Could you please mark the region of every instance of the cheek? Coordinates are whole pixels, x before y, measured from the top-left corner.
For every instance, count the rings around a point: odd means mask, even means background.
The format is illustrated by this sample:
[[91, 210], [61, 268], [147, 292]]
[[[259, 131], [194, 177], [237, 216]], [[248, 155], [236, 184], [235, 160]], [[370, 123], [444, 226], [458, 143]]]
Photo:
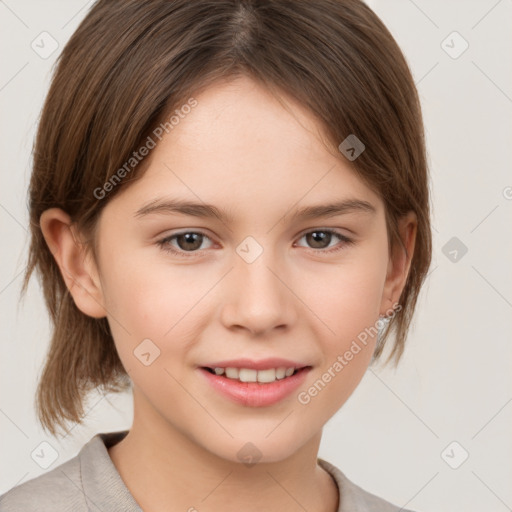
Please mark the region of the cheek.
[[106, 268], [104, 294], [107, 309], [111, 315], [124, 322], [128, 330], [132, 330], [145, 337], [155, 336], [159, 338], [164, 336], [178, 321], [184, 317], [191, 308], [212, 284], [200, 278], [199, 272], [194, 272], [192, 266], [176, 265], [166, 265], [164, 260], [155, 261], [148, 257], [134, 257], [126, 258], [117, 265]]
[[302, 292], [305, 302], [314, 313], [325, 323], [327, 338], [332, 339], [336, 348], [342, 348], [343, 343], [356, 336], [364, 329], [374, 324], [379, 315], [387, 262], [376, 247], [374, 250], [360, 251], [349, 257], [338, 265], [326, 265], [315, 269], [314, 278], [304, 281]]
[[335, 266], [327, 266], [319, 273], [315, 273], [314, 285], [310, 285], [302, 291], [308, 298], [308, 305], [321, 320], [317, 334], [318, 339], [322, 340], [324, 357], [312, 387], [305, 390], [306, 394], [305, 401], [311, 399], [311, 409], [317, 410], [320, 415], [326, 410], [328, 416], [335, 413], [348, 398], [357, 386], [367, 369], [374, 350], [378, 332], [376, 324], [379, 314], [386, 269], [386, 260], [379, 255], [384, 254], [376, 248], [372, 251], [358, 252], [357, 260], [346, 260], [343, 264]]
[[[175, 275], [164, 276], [160, 273], [155, 277], [154, 268], [136, 267], [125, 278], [122, 273], [114, 273], [110, 276], [108, 289], [109, 309], [109, 323], [119, 356], [124, 366], [134, 383], [143, 389], [147, 396], [155, 397], [165, 389], [172, 390], [172, 382], [167, 370], [179, 380], [186, 367], [185, 357], [191, 342], [195, 337], [187, 331], [188, 322], [194, 319], [194, 309], [190, 313], [191, 301], [186, 298], [188, 288], [177, 282]], [[198, 301], [195, 294], [193, 303]]]
[[[150, 385], [158, 369], [169, 368], [177, 376], [185, 371], [187, 354], [198, 340], [208, 318], [204, 311], [206, 300], [200, 303], [202, 297], [207, 296], [216, 280], [210, 273], [199, 272], [191, 266], [179, 265], [167, 265], [164, 260], [149, 262], [133, 256], [105, 269], [104, 291], [110, 326], [120, 358], [134, 381]], [[151, 364], [151, 372], [147, 372], [136, 358], [138, 353], [148, 351], [159, 355]], [[164, 373], [163, 378], [165, 383], [169, 377]], [[157, 390], [159, 385], [157, 379], [155, 383]]]
[[376, 319], [375, 312], [379, 305], [379, 298], [371, 286], [364, 287], [360, 281], [354, 289], [346, 287], [344, 291], [331, 294], [325, 302], [325, 308], [321, 310], [319, 315], [328, 327], [320, 327], [316, 337], [322, 342], [323, 358], [307, 388], [302, 389], [303, 395], [299, 402], [309, 414], [316, 415], [327, 420], [339, 410], [357, 387], [366, 372], [372, 357], [377, 339], [378, 331], [375, 325]]

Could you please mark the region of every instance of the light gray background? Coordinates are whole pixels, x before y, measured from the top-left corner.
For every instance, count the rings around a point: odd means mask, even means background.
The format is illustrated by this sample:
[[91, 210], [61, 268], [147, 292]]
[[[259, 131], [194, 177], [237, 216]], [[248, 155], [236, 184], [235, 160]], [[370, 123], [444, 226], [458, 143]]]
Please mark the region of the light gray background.
[[[404, 357], [397, 370], [372, 368], [344, 407], [326, 425], [319, 455], [335, 464], [360, 486], [401, 506], [422, 512], [500, 511], [512, 510], [512, 380], [511, 373], [512, 349], [512, 238], [511, 234], [512, 186], [511, 160], [512, 146], [512, 0], [376, 0], [369, 2], [394, 35], [407, 57], [420, 93], [424, 113], [432, 177], [434, 249], [432, 268], [422, 293]], [[131, 396], [91, 395], [86, 421], [62, 441], [46, 436], [36, 421], [33, 404], [35, 389], [49, 337], [49, 323], [37, 280], [33, 279], [25, 302], [17, 306], [27, 247], [27, 217], [26, 198], [33, 136], [55, 58], [91, 5], [80, 0], [0, 0], [1, 75], [0, 80], [1, 131], [0, 136], [1, 174], [0, 204], [1, 246], [0, 287], [1, 314], [0, 431], [0, 493], [46, 471], [33, 461], [30, 454], [45, 440], [59, 453], [49, 470], [71, 458], [96, 433], [129, 428], [132, 416]], [[48, 31], [59, 44], [59, 49], [45, 60], [30, 47], [42, 31]], [[469, 48], [456, 59], [447, 54], [441, 43], [455, 30], [469, 43]], [[454, 262], [443, 247], [455, 236], [469, 251]], [[445, 43], [453, 54], [463, 43], [452, 36]], [[470, 456], [457, 470], [449, 466], [457, 464], [466, 451]]]

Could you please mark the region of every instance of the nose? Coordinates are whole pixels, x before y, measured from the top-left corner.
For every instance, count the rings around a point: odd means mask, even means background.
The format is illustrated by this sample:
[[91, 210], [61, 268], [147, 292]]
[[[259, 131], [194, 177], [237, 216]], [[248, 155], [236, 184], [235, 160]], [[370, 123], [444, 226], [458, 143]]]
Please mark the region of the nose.
[[221, 319], [226, 328], [231, 329], [247, 330], [253, 335], [265, 335], [276, 329], [289, 329], [296, 320], [297, 316], [297, 299], [293, 292], [293, 285], [287, 281], [291, 280], [290, 273], [285, 272], [282, 260], [276, 259], [274, 252], [267, 248], [258, 250], [259, 255], [254, 259], [255, 246], [249, 247], [249, 251], [244, 253], [244, 247], [239, 247], [233, 259], [235, 268], [226, 276]]

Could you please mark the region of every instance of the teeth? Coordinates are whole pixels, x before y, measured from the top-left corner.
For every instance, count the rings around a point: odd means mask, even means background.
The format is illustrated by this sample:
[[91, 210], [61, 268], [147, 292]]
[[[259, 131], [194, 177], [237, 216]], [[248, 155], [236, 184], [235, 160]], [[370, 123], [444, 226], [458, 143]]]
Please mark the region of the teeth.
[[258, 371], [257, 370], [247, 369], [239, 369], [238, 372], [238, 379], [243, 382], [257, 382], [258, 375]]
[[261, 383], [266, 383], [273, 382], [278, 379], [276, 379], [276, 370], [274, 369], [270, 369], [266, 370], [261, 370], [257, 372], [257, 381]]
[[240, 378], [239, 377], [239, 373], [238, 369], [229, 367], [225, 369], [225, 374], [227, 378], [236, 379]]
[[238, 380], [242, 382], [249, 382], [270, 383], [291, 376], [295, 371], [294, 367], [289, 368], [281, 367], [273, 369], [259, 370], [240, 368], [241, 369], [231, 367], [225, 368], [216, 367], [213, 372], [217, 375], [225, 375], [228, 379]]
[[285, 377], [286, 373], [286, 368], [281, 367], [276, 369], [276, 378], [278, 379], [282, 379]]

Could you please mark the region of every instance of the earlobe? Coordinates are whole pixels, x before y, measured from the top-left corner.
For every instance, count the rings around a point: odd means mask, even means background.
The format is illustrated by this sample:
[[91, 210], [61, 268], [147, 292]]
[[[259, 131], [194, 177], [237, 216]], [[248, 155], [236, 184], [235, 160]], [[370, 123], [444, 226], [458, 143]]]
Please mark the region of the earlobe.
[[383, 295], [383, 302], [381, 307], [388, 311], [397, 303], [407, 280], [414, 251], [417, 231], [417, 218], [415, 212], [411, 211], [398, 220], [398, 228], [403, 245], [397, 244], [394, 248], [392, 257], [389, 262], [387, 275]]
[[85, 244], [81, 242], [80, 237], [68, 214], [59, 208], [52, 208], [43, 212], [40, 218], [40, 226], [46, 242], [59, 268], [65, 283], [76, 305], [84, 314], [96, 318], [102, 318], [106, 316], [101, 286], [96, 267], [92, 257], [88, 252]]

